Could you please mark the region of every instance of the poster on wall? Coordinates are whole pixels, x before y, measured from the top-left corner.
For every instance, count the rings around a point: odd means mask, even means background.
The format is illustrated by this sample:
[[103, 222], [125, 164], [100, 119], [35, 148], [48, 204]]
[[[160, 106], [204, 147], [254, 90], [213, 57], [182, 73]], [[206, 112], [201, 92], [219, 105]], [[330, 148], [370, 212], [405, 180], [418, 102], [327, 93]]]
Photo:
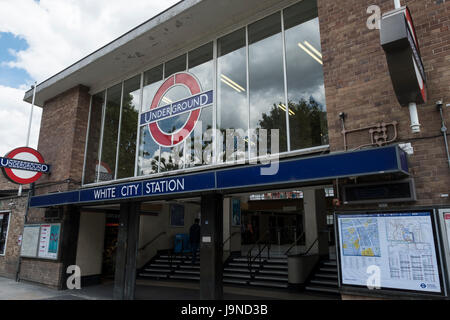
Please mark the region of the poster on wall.
[[184, 207], [183, 205], [175, 204], [171, 204], [170, 207], [170, 222], [171, 226], [178, 227], [184, 227], [185, 223], [184, 220]]
[[39, 244], [40, 225], [25, 225], [24, 228], [22, 239], [21, 254], [22, 257], [37, 257], [38, 246]]
[[241, 212], [240, 199], [232, 199], [232, 226], [240, 226], [241, 224]]
[[59, 242], [60, 234], [60, 228], [61, 228], [60, 224], [41, 224], [41, 230], [39, 240], [39, 247], [38, 256], [39, 258], [52, 259], [56, 260], [58, 257]]
[[444, 217], [445, 227], [446, 231], [447, 239], [449, 247], [450, 249], [450, 209], [448, 209], [443, 213]]
[[442, 293], [431, 212], [396, 212], [398, 213], [354, 214], [336, 214], [338, 224], [340, 265], [341, 271], [341, 283], [345, 285], [362, 286], [367, 287], [371, 280], [375, 269], [378, 277], [377, 282], [381, 289], [396, 289], [435, 293]]

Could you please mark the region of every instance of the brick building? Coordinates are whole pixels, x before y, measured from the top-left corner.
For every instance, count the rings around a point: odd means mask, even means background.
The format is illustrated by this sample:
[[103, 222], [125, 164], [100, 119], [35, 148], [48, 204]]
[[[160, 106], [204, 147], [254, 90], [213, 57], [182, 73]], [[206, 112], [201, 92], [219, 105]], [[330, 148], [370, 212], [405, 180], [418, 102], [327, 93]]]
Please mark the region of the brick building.
[[[437, 0], [402, 0], [411, 10], [426, 76], [428, 103], [417, 106], [421, 132], [412, 133], [409, 108], [400, 106], [393, 87], [384, 50], [380, 44], [380, 31], [369, 27], [368, 7], [375, 4], [383, 14], [395, 9], [393, 0], [324, 0], [238, 1], [184, 0], [37, 86], [35, 103], [43, 108], [38, 150], [52, 166], [52, 172], [37, 181], [26, 224], [60, 223], [59, 250], [54, 258], [22, 257], [19, 278], [64, 289], [68, 265], [80, 265], [83, 283], [99, 282], [108, 268], [115, 281], [115, 298], [134, 298], [135, 277], [200, 281], [202, 299], [222, 298], [222, 283], [245, 286], [286, 288], [293, 285], [307, 290], [354, 296], [409, 298], [419, 297], [440, 298], [447, 296], [449, 247], [445, 221], [449, 207], [450, 171], [441, 122], [450, 123], [450, 32], [450, 2]], [[189, 227], [196, 216], [201, 219], [202, 233], [198, 270], [187, 272], [183, 262], [190, 249], [177, 246], [177, 235], [189, 233]], [[372, 264], [381, 268], [381, 290], [366, 290], [366, 268]], [[180, 258], [180, 265], [164, 268], [157, 260]], [[435, 104], [443, 100], [443, 119]], [[13, 261], [5, 269], [8, 276], [14, 272]], [[33, 91], [28, 91], [23, 100], [31, 102]], [[18, 214], [14, 233], [21, 234]], [[401, 226], [401, 234], [391, 233], [393, 226]], [[359, 227], [346, 227], [356, 221], [363, 221]], [[231, 141], [225, 131], [234, 129]], [[411, 270], [420, 265], [419, 276]], [[2, 209], [9, 201], [1, 199]]]

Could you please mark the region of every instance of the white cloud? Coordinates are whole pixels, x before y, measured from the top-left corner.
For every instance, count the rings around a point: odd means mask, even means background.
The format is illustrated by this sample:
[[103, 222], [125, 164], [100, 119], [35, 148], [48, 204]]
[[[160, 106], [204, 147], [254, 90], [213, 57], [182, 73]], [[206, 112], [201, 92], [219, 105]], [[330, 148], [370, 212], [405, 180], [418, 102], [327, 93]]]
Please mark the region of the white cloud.
[[[40, 82], [52, 76], [75, 62], [177, 2], [177, 0], [151, 1], [147, 0], [42, 0], [38, 2], [33, 0], [0, 0], [0, 32], [8, 32], [24, 39], [28, 44], [28, 49], [19, 51], [11, 50], [15, 58], [11, 61], [0, 61], [2, 65], [26, 70], [33, 80]], [[0, 154], [17, 147], [25, 144], [30, 105], [22, 102], [24, 91], [31, 85], [24, 80], [24, 85], [17, 89], [0, 86]], [[39, 126], [41, 110], [34, 112], [33, 132], [31, 141], [36, 138]]]
[[[24, 146], [26, 145], [26, 138], [28, 127], [31, 105], [22, 101], [25, 90], [6, 87], [0, 85], [0, 156], [4, 156], [8, 152], [17, 147]], [[42, 111], [40, 107], [35, 107], [33, 111], [33, 119], [30, 137], [30, 146], [36, 148], [38, 142], [40, 122]]]

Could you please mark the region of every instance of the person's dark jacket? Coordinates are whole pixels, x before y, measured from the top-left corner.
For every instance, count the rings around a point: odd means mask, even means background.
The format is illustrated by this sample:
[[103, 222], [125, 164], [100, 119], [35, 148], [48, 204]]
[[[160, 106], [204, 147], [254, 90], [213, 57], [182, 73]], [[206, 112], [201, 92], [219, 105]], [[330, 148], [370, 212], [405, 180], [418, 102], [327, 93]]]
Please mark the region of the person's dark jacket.
[[197, 244], [201, 243], [200, 242], [200, 226], [197, 224], [193, 224], [190, 228], [189, 237], [190, 243]]

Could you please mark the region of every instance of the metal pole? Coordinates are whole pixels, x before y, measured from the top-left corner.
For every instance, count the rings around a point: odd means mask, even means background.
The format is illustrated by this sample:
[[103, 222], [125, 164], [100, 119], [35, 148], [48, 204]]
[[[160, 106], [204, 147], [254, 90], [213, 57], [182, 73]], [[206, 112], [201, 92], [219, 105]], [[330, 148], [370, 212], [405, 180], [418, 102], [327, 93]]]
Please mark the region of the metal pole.
[[400, 0], [394, 0], [395, 9], [401, 8], [401, 4]]
[[30, 115], [28, 127], [27, 138], [26, 143], [26, 147], [30, 146], [29, 145], [30, 136], [31, 130], [32, 121], [34, 105], [35, 104], [36, 86], [36, 81], [35, 84], [33, 86], [33, 94], [31, 110]]
[[[33, 91], [32, 103], [31, 110], [29, 120], [27, 135], [26, 142], [26, 147], [30, 146], [29, 145], [30, 136], [31, 130], [32, 120], [34, 107], [35, 101], [36, 90], [36, 86], [37, 82], [35, 82], [33, 86], [32, 85]], [[18, 196], [21, 196], [23, 187], [21, 184], [19, 187], [18, 194]]]

